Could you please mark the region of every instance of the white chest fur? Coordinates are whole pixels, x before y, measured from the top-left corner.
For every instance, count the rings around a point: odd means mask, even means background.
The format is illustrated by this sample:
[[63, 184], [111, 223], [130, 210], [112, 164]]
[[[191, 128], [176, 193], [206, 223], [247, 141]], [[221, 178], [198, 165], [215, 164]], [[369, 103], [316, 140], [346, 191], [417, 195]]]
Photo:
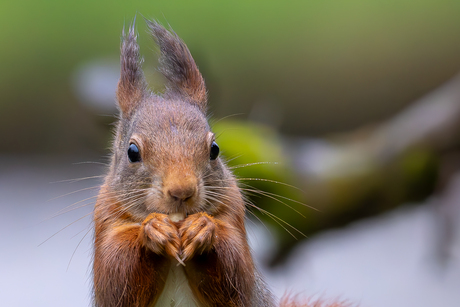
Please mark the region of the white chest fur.
[[200, 307], [201, 305], [196, 302], [194, 298], [193, 294], [190, 288], [182, 266], [177, 264], [177, 262], [172, 262], [169, 273], [166, 282], [165, 287], [159, 299], [155, 305], [157, 307]]

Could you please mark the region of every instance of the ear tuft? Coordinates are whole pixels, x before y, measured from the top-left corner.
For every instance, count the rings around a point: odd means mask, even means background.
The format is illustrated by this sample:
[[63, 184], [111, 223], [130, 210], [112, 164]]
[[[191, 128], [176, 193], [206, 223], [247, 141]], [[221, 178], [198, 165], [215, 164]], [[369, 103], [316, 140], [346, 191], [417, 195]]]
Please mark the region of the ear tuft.
[[167, 30], [157, 22], [146, 20], [147, 24], [156, 43], [159, 45], [161, 54], [160, 59], [160, 65], [159, 69], [164, 76], [168, 80], [167, 89], [165, 95], [174, 96], [178, 96], [187, 101], [198, 106], [204, 113], [206, 112], [207, 96], [206, 89], [204, 81], [186, 44], [172, 31]]
[[135, 32], [135, 18], [126, 35], [124, 28], [122, 33], [121, 54], [121, 73], [116, 94], [119, 106], [123, 116], [128, 116], [134, 110], [136, 106], [143, 98], [146, 94], [146, 84], [141, 66], [143, 61], [139, 54], [139, 46], [137, 42], [137, 36]]

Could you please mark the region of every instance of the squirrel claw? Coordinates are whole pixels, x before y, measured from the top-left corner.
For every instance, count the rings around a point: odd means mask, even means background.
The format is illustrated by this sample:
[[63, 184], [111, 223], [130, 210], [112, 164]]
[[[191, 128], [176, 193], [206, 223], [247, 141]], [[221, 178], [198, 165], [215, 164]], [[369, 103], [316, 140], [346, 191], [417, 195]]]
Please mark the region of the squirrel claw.
[[153, 213], [146, 218], [142, 224], [142, 231], [140, 235], [140, 238], [145, 246], [156, 254], [166, 254], [178, 259], [180, 244], [180, 240], [178, 236], [177, 228], [169, 219], [167, 215], [157, 213]]
[[181, 265], [185, 267], [187, 265], [184, 263], [184, 259], [183, 259], [178, 256], [175, 257], [175, 258], [178, 262], [176, 266], [177, 266]]
[[201, 254], [211, 249], [214, 243], [216, 236], [215, 234], [217, 230], [217, 224], [215, 219], [206, 213], [197, 213], [188, 217], [181, 226], [179, 230], [179, 234], [182, 241], [182, 261], [184, 262], [192, 257], [197, 253]]

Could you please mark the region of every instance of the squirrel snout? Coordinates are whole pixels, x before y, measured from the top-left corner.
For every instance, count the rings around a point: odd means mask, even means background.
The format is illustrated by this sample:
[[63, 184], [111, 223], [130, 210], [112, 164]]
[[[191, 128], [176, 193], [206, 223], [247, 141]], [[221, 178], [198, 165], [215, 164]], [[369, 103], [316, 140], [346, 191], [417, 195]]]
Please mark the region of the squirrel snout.
[[181, 180], [168, 181], [165, 185], [165, 193], [169, 198], [175, 202], [179, 201], [184, 202], [192, 198], [197, 192], [197, 186], [196, 179], [188, 177], [190, 178], [185, 178]]
[[168, 170], [167, 175], [163, 179], [163, 195], [167, 203], [176, 207], [176, 211], [178, 208], [177, 206], [187, 205], [185, 206], [193, 205], [193, 200], [198, 193], [198, 179], [194, 173], [188, 169], [184, 167], [177, 167]]
[[167, 192], [169, 196], [170, 197], [175, 201], [181, 200], [182, 201], [186, 201], [192, 197], [196, 192], [196, 187], [193, 185], [189, 184], [185, 184], [183, 185], [176, 185], [168, 188]]

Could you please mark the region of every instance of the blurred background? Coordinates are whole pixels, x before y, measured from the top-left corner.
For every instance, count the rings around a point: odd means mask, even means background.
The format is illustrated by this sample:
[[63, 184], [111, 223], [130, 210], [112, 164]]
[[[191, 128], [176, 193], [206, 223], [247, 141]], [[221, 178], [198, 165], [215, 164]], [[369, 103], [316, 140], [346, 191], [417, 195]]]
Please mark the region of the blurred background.
[[147, 33], [141, 15], [170, 25], [188, 45], [207, 83], [212, 122], [221, 150], [240, 179], [240, 185], [257, 207], [249, 204], [248, 232], [258, 263], [278, 298], [287, 291], [310, 297], [341, 298], [363, 306], [459, 306], [460, 302], [460, 150], [460, 2], [447, 0], [351, 1], [233, 1], [229, 3], [208, 1], [1, 1], [0, 6], [0, 155], [0, 277], [0, 300], [7, 306], [90, 306], [91, 212], [108, 161], [111, 133], [116, 114], [115, 89], [119, 74], [120, 31], [136, 17], [145, 74], [152, 88], [161, 93], [164, 81], [156, 70], [158, 51]]

